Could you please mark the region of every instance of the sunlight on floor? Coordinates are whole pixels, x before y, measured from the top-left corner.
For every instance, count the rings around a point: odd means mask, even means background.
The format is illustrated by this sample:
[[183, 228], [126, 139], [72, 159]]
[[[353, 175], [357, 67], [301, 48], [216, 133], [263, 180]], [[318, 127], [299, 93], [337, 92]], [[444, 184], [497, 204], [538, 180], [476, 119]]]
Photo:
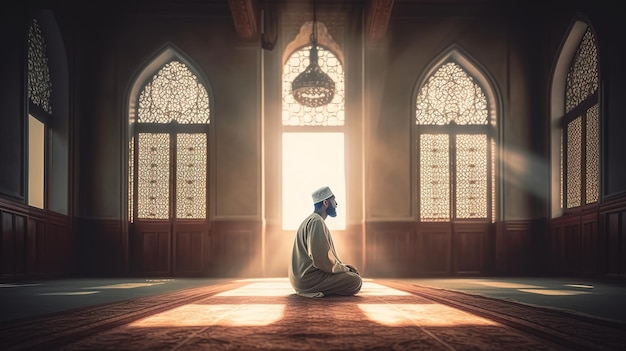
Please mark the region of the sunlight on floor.
[[124, 283], [109, 285], [90, 287], [84, 288], [87, 289], [130, 289], [142, 287], [147, 287], [164, 284], [164, 282], [154, 282], [152, 283]]
[[526, 288], [530, 289], [535, 288], [541, 288], [541, 286], [523, 284], [513, 283], [504, 282], [484, 281], [478, 281], [473, 283], [477, 284], [492, 287], [500, 288], [517, 289], [522, 289]]
[[[484, 281], [478, 281], [473, 283], [485, 286], [507, 289], [514, 289], [523, 292], [535, 294], [554, 296], [568, 296], [575, 295], [592, 294], [591, 292], [585, 291], [566, 290], [556, 289], [548, 289], [542, 286], [522, 284], [502, 282]], [[566, 287], [593, 289], [593, 286], [588, 285], [572, 284], [565, 284]]]
[[257, 282], [238, 288], [219, 293], [215, 296], [286, 296], [295, 293], [288, 280], [284, 280], [273, 280], [265, 282]]
[[358, 296], [403, 296], [410, 295], [409, 293], [399, 290], [368, 281], [364, 281], [361, 291], [358, 294]]
[[439, 327], [444, 326], [479, 325], [499, 325], [494, 322], [451, 307], [432, 303], [434, 304], [359, 304], [358, 306], [370, 320], [388, 326], [407, 326], [414, 325]]
[[590, 289], [594, 289], [594, 287], [593, 285], [581, 284], [567, 284], [564, 286], [578, 288]]
[[99, 291], [76, 291], [72, 292], [62, 292], [42, 293], [36, 295], [45, 296], [73, 296], [88, 295], [97, 294], [101, 292]]
[[[256, 297], [284, 297], [295, 294], [287, 278], [270, 278], [268, 279], [244, 279], [237, 282], [249, 282], [249, 284], [217, 294], [206, 300], [204, 304], [188, 304], [132, 322], [129, 327], [182, 327], [218, 325], [223, 326], [265, 326], [279, 321], [283, 318], [285, 309], [290, 307], [282, 300], [277, 300], [276, 304], [266, 303], [262, 304], [248, 303]], [[363, 312], [363, 317], [373, 322], [389, 326], [409, 326], [413, 325], [426, 326], [494, 325], [498, 324], [488, 320], [447, 306], [434, 303], [420, 304], [364, 303], [357, 303], [359, 310]], [[357, 302], [381, 302], [377, 297], [392, 296], [408, 296], [412, 294], [376, 283], [369, 279], [365, 279], [362, 288], [357, 297], [363, 297]], [[220, 304], [206, 304], [215, 298], [219, 302], [221, 297], [242, 297], [241, 303]], [[345, 302], [354, 305], [355, 301]]]
[[282, 304], [217, 304], [213, 305], [193, 304], [189, 304], [136, 321], [128, 325], [131, 327], [183, 327], [216, 325], [229, 326], [261, 326], [268, 325], [277, 321], [283, 317], [283, 313], [285, 306]]
[[558, 296], [564, 296], [579, 295], [592, 294], [592, 292], [586, 291], [561, 290], [543, 289], [519, 289], [519, 291], [530, 293], [543, 295]]

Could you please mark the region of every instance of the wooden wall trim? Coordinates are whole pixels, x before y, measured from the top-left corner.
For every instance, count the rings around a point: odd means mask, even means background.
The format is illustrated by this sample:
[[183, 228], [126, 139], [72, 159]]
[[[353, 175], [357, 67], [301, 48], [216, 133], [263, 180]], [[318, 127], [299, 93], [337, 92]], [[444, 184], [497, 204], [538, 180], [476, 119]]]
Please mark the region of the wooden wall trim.
[[394, 1], [392, 0], [370, 0], [366, 12], [366, 39], [372, 42], [381, 40], [386, 34], [389, 21]]
[[231, 10], [236, 30], [240, 38], [244, 40], [251, 40], [257, 38], [258, 26], [257, 19], [259, 18], [257, 0], [227, 0]]
[[17, 213], [24, 214], [28, 213], [28, 210], [29, 206], [0, 198], [0, 210], [7, 212]]
[[623, 195], [610, 198], [610, 199], [604, 202], [599, 205], [599, 213], [603, 213], [622, 210], [626, 209], [626, 194], [623, 194]]
[[71, 223], [69, 216], [42, 209], [35, 208], [22, 204], [9, 202], [0, 200], [0, 208], [1, 218], [0, 229], [1, 240], [0, 244], [2, 260], [0, 264], [0, 273], [6, 276], [30, 278], [37, 277], [52, 278], [56, 277], [71, 276], [72, 262], [74, 251]]

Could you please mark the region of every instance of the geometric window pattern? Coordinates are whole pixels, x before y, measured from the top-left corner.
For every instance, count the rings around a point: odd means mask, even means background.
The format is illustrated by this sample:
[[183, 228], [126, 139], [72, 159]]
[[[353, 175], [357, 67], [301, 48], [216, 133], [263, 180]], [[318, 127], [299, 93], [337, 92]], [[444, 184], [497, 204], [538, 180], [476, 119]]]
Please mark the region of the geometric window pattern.
[[416, 100], [416, 121], [418, 138], [419, 190], [420, 221], [448, 221], [452, 219], [493, 219], [492, 206], [495, 183], [492, 175], [495, 169], [494, 161], [492, 156], [493, 142], [489, 136], [489, 111], [486, 96], [481, 86], [457, 63], [449, 62], [444, 64], [429, 77], [418, 93]]
[[205, 217], [206, 209], [206, 182], [207, 148], [207, 138], [206, 134], [196, 133], [181, 133], [177, 135], [177, 163], [176, 174], [177, 182], [176, 217], [180, 219], [201, 219]]
[[599, 84], [598, 55], [595, 37], [589, 26], [575, 53], [566, 78], [565, 105], [566, 114], [562, 120], [562, 142], [561, 151], [562, 155], [561, 174], [561, 203], [565, 202], [566, 208], [572, 208], [597, 202], [599, 198], [600, 187], [599, 178], [600, 145], [599, 140], [599, 121], [598, 98], [597, 93]]
[[194, 123], [209, 123], [210, 112], [208, 95], [204, 86], [199, 82], [197, 77], [182, 63], [177, 61], [171, 61], [163, 67], [143, 89], [139, 98], [138, 109], [138, 122], [145, 123], [167, 123], [173, 121], [183, 124]]
[[306, 69], [309, 64], [309, 57], [311, 46], [309, 45], [293, 53], [289, 58], [283, 67], [282, 84], [282, 96], [283, 100], [282, 123], [283, 126], [343, 126], [345, 122], [344, 97], [345, 93], [344, 82], [344, 72], [340, 61], [332, 52], [318, 45], [318, 63], [320, 67], [335, 83], [335, 93], [333, 99], [329, 104], [317, 107], [307, 107], [296, 102], [291, 92], [291, 83], [300, 73]]
[[416, 123], [420, 125], [445, 125], [453, 122], [459, 125], [480, 124], [488, 124], [487, 100], [480, 86], [456, 63], [450, 62], [445, 64], [432, 75], [420, 90], [416, 103]]
[[487, 218], [488, 185], [487, 178], [488, 169], [486, 160], [488, 143], [486, 135], [482, 134], [475, 135], [456, 135], [456, 157], [457, 171], [456, 188], [457, 192], [456, 197], [456, 214], [457, 218]]
[[446, 134], [421, 134], [419, 148], [421, 156], [420, 159], [420, 184], [421, 220], [440, 221], [450, 220], [450, 200], [449, 196], [450, 184], [449, 156], [449, 136]]
[[[206, 126], [210, 121], [209, 100], [207, 90], [186, 65], [178, 61], [170, 61], [159, 70], [143, 88], [139, 95], [136, 114], [138, 116], [129, 148], [129, 208], [131, 213], [137, 213], [129, 220], [140, 219], [166, 220], [175, 218], [182, 219], [206, 219], [208, 136]], [[136, 188], [136, 200], [133, 194]]]
[[45, 42], [37, 20], [34, 18], [28, 32], [28, 95], [31, 102], [37, 106], [41, 107], [47, 114], [52, 114], [52, 106], [51, 99], [52, 87]]
[[147, 219], [169, 219], [169, 171], [170, 157], [169, 146], [169, 134], [163, 133], [140, 133], [138, 140], [138, 167], [137, 171], [138, 179], [138, 201], [140, 206], [138, 208], [138, 218]]

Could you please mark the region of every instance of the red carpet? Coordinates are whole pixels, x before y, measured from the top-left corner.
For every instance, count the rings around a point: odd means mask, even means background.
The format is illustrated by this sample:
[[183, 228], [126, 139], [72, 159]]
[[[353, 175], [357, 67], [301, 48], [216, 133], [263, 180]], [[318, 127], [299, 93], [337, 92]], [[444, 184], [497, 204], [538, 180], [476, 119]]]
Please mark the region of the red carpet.
[[147, 297], [106, 305], [75, 310], [60, 314], [0, 326], [0, 350], [310, 350], [626, 350], [626, 332], [623, 327], [560, 312], [526, 306], [509, 302], [386, 280], [366, 280], [360, 294], [350, 297], [306, 298], [294, 295], [286, 279], [259, 279], [197, 288], [153, 297]]

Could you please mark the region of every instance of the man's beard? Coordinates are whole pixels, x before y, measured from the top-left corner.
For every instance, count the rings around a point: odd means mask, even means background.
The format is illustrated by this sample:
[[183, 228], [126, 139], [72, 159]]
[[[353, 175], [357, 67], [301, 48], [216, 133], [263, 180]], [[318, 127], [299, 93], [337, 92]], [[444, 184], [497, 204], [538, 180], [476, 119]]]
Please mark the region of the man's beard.
[[334, 206], [331, 205], [327, 208], [326, 213], [331, 217], [336, 217], [337, 214], [336, 209]]

